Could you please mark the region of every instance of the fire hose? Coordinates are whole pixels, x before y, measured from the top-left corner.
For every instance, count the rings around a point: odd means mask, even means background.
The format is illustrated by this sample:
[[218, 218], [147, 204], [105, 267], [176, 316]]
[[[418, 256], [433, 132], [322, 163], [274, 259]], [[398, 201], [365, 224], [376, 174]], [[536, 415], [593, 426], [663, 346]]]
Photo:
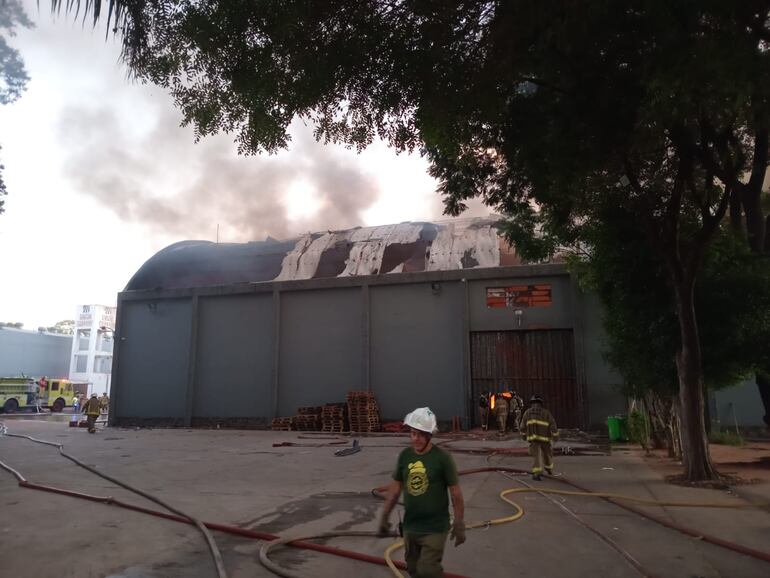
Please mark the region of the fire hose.
[[[62, 444], [40, 440], [28, 436], [8, 433], [4, 425], [0, 422], [0, 435], [25, 439], [58, 448], [61, 454], [78, 465], [99, 476], [162, 506], [177, 515], [168, 514], [119, 501], [111, 497], [97, 496], [28, 482], [21, 473], [1, 461], [0, 466], [18, 479], [21, 487], [46, 491], [113, 505], [179, 522], [196, 525], [207, 538], [220, 577], [225, 576], [221, 556], [207, 529], [210, 529], [267, 541], [260, 551], [260, 560], [269, 569], [279, 575], [291, 578], [298, 576], [284, 570], [270, 560], [268, 554], [272, 548], [285, 544], [346, 557], [372, 563], [387, 564], [395, 576], [403, 577], [399, 570], [405, 564], [393, 562], [391, 554], [404, 546], [401, 539], [386, 549], [384, 559], [364, 554], [306, 542], [309, 538], [323, 538], [341, 536], [375, 536], [374, 532], [335, 532], [301, 538], [283, 538], [271, 534], [253, 531], [233, 526], [201, 521], [182, 513], [153, 496], [98, 471], [64, 452]], [[724, 548], [770, 563], [770, 554], [740, 545], [687, 528], [647, 513], [622, 502], [629, 502], [646, 505], [674, 507], [725, 508], [763, 508], [770, 504], [721, 504], [660, 501], [604, 492], [591, 492], [563, 478], [553, 478], [573, 486], [578, 491], [532, 488], [511, 488], [501, 491], [499, 497], [517, 510], [512, 515], [483, 521], [466, 523], [466, 529], [486, 528], [515, 521], [524, 516], [524, 509], [506, 496], [512, 494], [530, 492], [561, 495], [598, 497], [665, 526]], [[459, 471], [460, 475], [488, 472], [509, 472], [527, 474], [523, 469], [496, 466]], [[377, 496], [386, 489], [382, 487], [371, 491]], [[460, 575], [445, 573], [447, 578], [465, 578]]]

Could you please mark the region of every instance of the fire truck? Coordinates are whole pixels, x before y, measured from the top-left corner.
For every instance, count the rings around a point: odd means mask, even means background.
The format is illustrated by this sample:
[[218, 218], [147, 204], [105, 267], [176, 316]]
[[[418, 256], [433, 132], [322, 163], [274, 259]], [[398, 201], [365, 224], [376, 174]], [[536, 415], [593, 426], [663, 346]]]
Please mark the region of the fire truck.
[[40, 408], [48, 408], [52, 412], [61, 412], [66, 406], [71, 405], [75, 392], [72, 381], [65, 379], [50, 379], [42, 376], [37, 382], [33, 378], [22, 377], [20, 378], [0, 378], [0, 406], [6, 414], [13, 413], [21, 409], [37, 407], [38, 403]]

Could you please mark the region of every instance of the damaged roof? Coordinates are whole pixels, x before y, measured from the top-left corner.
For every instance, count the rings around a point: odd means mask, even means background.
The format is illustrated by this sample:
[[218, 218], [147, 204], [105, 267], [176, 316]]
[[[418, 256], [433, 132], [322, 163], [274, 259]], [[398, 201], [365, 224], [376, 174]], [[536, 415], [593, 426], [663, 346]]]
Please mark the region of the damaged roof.
[[269, 238], [265, 241], [242, 243], [216, 243], [208, 241], [181, 241], [161, 250], [147, 261], [130, 280], [125, 290], [186, 288], [249, 282], [263, 282], [321, 278], [378, 275], [397, 273], [470, 269], [517, 265], [522, 264], [514, 250], [498, 233], [499, 217], [459, 219], [441, 222], [407, 222], [391, 225], [312, 233], [288, 241], [279, 241]]

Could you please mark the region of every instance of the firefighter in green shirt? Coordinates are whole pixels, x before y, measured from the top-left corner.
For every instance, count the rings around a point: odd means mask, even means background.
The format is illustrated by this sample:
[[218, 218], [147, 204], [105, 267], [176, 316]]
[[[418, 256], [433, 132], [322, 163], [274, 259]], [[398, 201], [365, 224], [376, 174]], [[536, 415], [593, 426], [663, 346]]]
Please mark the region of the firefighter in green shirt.
[[553, 474], [553, 445], [558, 437], [558, 430], [554, 417], [544, 406], [542, 397], [538, 395], [533, 395], [530, 401], [531, 406], [522, 416], [519, 427], [522, 437], [529, 442], [529, 450], [534, 460], [532, 471], [532, 479], [539, 482], [544, 468], [548, 474]]
[[390, 513], [402, 493], [405, 511], [403, 529], [407, 570], [412, 578], [439, 578], [443, 576], [442, 559], [447, 536], [450, 532], [449, 503], [448, 492], [451, 496], [455, 519], [451, 525], [451, 535], [457, 546], [465, 542], [464, 503], [454, 460], [450, 454], [432, 444], [432, 436], [437, 430], [436, 417], [428, 407], [416, 409], [405, 417], [404, 424], [410, 428], [411, 446], [400, 453], [380, 519], [378, 533], [383, 536], [388, 534]]

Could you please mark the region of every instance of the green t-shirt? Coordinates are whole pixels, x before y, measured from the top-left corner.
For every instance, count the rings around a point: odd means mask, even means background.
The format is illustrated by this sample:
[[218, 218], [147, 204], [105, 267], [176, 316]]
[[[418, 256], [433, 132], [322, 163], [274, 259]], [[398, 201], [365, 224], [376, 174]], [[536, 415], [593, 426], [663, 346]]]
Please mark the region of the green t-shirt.
[[449, 500], [447, 487], [458, 484], [458, 476], [456, 466], [450, 454], [434, 445], [427, 453], [420, 455], [411, 448], [404, 449], [399, 455], [396, 468], [393, 474], [393, 479], [403, 484], [403, 497], [405, 509], [404, 532], [423, 534], [441, 533], [449, 531]]

